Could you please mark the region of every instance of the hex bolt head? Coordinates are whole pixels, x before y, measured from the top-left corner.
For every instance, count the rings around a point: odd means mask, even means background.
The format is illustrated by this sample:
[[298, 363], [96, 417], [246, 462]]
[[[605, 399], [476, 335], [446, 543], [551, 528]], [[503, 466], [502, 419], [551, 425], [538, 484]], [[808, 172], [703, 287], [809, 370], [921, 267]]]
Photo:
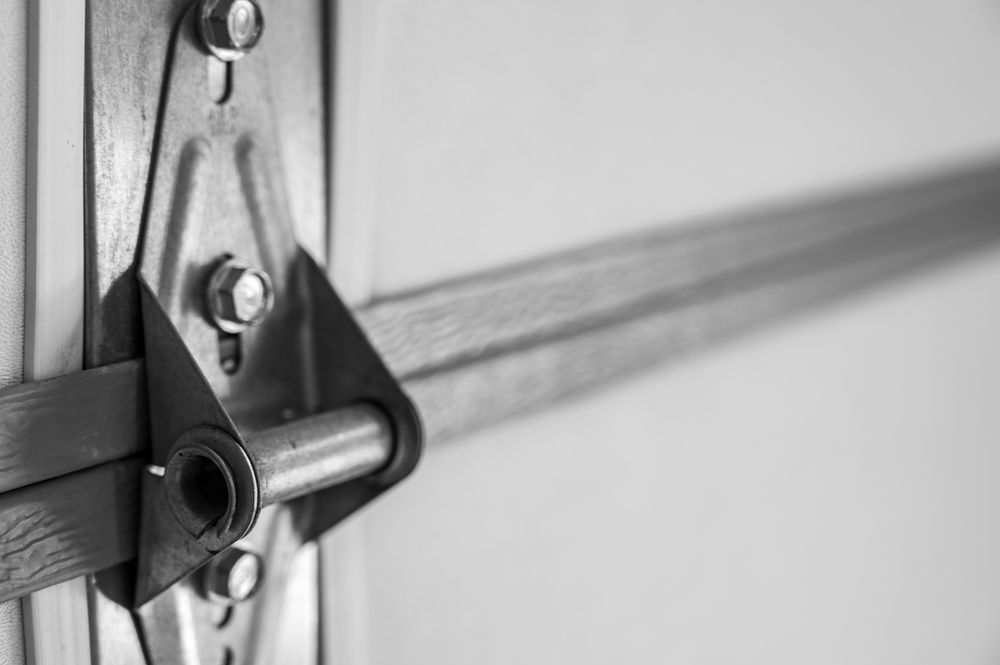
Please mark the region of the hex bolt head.
[[213, 55], [226, 62], [236, 61], [256, 45], [262, 33], [264, 24], [260, 7], [252, 0], [202, 0], [199, 11], [199, 33], [205, 45]]
[[204, 579], [204, 589], [207, 596], [213, 600], [230, 604], [244, 601], [251, 597], [259, 588], [264, 576], [264, 566], [262, 556], [236, 544], [221, 553], [206, 565]]
[[221, 330], [228, 333], [239, 333], [262, 322], [273, 306], [274, 298], [272, 283], [266, 272], [242, 264], [230, 258], [220, 265], [210, 277], [206, 294], [209, 313], [215, 325]]

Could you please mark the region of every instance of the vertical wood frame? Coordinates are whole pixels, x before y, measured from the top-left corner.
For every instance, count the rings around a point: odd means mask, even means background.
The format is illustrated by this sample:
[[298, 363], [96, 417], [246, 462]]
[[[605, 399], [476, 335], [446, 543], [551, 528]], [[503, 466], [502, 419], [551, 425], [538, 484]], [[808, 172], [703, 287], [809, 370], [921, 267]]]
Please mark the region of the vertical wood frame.
[[78, 370], [82, 365], [83, 337], [83, 265], [84, 259], [83, 192], [84, 0], [29, 2], [29, 127], [27, 201], [27, 253], [25, 374], [26, 380], [38, 380]]
[[[83, 188], [84, 114], [85, 0], [47, 0], [29, 2], [29, 47], [25, 334], [24, 379], [39, 380], [77, 371], [82, 368], [83, 346], [84, 248], [84, 192]], [[90, 646], [86, 580], [82, 576], [29, 595], [23, 599], [26, 660], [29, 665], [90, 665]]]

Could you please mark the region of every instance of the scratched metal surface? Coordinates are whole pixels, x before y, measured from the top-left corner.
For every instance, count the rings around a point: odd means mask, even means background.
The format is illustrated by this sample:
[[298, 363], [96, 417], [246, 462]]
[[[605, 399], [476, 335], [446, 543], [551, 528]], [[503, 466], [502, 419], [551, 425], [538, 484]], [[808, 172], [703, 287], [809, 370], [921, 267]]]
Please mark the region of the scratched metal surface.
[[[88, 0], [86, 131], [88, 135], [86, 174], [87, 259], [85, 365], [93, 368], [142, 356], [138, 291], [134, 272], [161, 95], [172, 29], [191, 0]], [[326, 235], [326, 46], [324, 39], [327, 5], [323, 0], [259, 0], [266, 18], [265, 34], [258, 48], [264, 51], [271, 69], [271, 96], [279, 117], [277, 130], [289, 204], [298, 238], [320, 263], [325, 261]], [[113, 594], [132, 574], [126, 569], [99, 574], [92, 608], [96, 629], [92, 647], [94, 662], [103, 665], [131, 664], [142, 660], [132, 620], [102, 594]], [[45, 574], [59, 576], [100, 570], [130, 557], [120, 553], [134, 550], [134, 533], [121, 540], [105, 539], [114, 556], [97, 548], [99, 563], [86, 567], [48, 567]], [[136, 490], [116, 480], [108, 486], [116, 490], [110, 508], [120, 503], [137, 506]], [[67, 476], [66, 483], [84, 483], [95, 471]], [[74, 489], [79, 494], [87, 494], [89, 485]], [[15, 585], [31, 585], [34, 580], [21, 580]]]
[[[171, 30], [190, 0], [90, 0], [88, 10], [87, 124], [89, 151], [87, 158], [87, 311], [85, 359], [88, 367], [126, 360], [141, 354], [137, 292], [133, 270], [148, 179], [154, 135]], [[272, 94], [279, 118], [279, 133], [287, 188], [297, 234], [302, 244], [321, 262], [325, 259], [326, 193], [325, 45], [323, 39], [325, 4], [319, 0], [261, 0], [267, 26], [260, 47], [266, 51], [272, 74]]]

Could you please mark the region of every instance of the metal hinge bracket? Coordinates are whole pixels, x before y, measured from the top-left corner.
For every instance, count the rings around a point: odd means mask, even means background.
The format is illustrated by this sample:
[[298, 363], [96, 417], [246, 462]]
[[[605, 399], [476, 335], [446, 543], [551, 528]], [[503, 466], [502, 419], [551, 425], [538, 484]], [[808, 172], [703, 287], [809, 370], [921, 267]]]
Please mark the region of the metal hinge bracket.
[[[417, 412], [315, 262], [296, 242], [285, 194], [264, 54], [257, 51], [247, 58], [217, 57], [219, 11], [228, 11], [234, 44], [245, 52], [260, 35], [260, 10], [248, 0], [198, 2], [185, 15], [176, 33], [161, 107], [139, 265], [153, 456], [143, 479], [136, 608], [163, 629], [165, 612], [178, 620], [176, 592], [166, 601], [159, 596], [182, 580], [192, 590], [192, 574], [219, 565], [219, 554], [248, 541], [266, 505], [284, 505], [282, 539], [298, 542], [315, 537], [412, 472], [420, 455], [422, 436]], [[207, 603], [213, 595], [229, 601], [252, 593], [260, 565], [234, 555], [224, 560], [232, 587], [204, 580], [196, 590]], [[275, 529], [276, 518], [267, 515], [268, 528]]]

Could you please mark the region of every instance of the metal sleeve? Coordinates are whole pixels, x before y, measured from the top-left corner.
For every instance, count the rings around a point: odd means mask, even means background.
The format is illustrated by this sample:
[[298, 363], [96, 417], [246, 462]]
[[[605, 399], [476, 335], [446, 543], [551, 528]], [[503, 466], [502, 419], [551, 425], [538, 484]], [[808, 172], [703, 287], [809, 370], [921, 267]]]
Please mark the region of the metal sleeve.
[[246, 440], [247, 448], [258, 474], [262, 506], [296, 498], [373, 473], [389, 462], [393, 449], [391, 426], [386, 416], [375, 406], [360, 404], [305, 418], [252, 435]]

